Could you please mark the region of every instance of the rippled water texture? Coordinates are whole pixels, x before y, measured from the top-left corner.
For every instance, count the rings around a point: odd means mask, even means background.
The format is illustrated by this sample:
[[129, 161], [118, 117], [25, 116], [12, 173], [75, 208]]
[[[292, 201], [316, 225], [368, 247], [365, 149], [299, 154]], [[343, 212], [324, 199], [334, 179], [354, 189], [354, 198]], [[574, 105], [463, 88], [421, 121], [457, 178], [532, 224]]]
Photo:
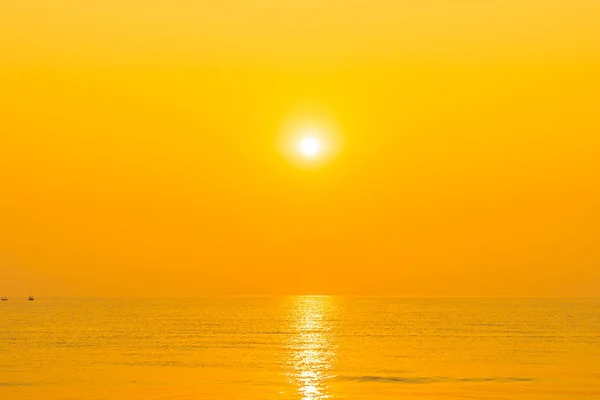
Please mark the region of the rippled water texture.
[[226, 298], [150, 300], [128, 299], [47, 300], [12, 299], [0, 305], [0, 400], [40, 399], [61, 400], [112, 399], [295, 399], [299, 400], [358, 399], [600, 399], [600, 299], [405, 299], [306, 297], [281, 298]]

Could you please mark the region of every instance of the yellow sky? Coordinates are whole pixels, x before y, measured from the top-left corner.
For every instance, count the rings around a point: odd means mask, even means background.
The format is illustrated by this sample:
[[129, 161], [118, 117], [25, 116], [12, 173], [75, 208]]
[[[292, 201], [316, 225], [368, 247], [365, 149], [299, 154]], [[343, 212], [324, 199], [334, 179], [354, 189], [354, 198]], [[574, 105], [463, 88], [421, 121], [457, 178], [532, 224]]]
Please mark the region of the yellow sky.
[[[35, 293], [42, 296], [269, 294], [484, 295], [600, 295], [600, 2], [594, 0], [384, 1], [347, 0], [263, 1], [154, 1], [4, 0], [0, 5], [0, 294]], [[335, 157], [311, 169], [284, 156], [277, 147], [291, 120], [335, 129], [340, 147]]]

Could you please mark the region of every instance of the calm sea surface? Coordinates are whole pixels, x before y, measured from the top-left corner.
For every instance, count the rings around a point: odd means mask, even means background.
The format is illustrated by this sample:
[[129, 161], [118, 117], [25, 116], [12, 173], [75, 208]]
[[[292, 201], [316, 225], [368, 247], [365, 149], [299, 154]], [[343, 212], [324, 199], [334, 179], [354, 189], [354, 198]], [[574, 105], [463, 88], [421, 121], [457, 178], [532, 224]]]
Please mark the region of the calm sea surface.
[[270, 298], [144, 299], [69, 299], [28, 301], [16, 298], [0, 304], [0, 400], [174, 399], [447, 399], [600, 399], [600, 299], [403, 299], [312, 297]]

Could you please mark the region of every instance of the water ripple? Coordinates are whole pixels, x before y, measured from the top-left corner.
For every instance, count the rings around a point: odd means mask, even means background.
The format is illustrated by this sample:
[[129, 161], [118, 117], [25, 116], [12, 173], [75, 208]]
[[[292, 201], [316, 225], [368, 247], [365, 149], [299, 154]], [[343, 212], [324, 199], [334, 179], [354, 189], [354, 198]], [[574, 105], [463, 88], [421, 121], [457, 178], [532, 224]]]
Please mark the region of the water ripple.
[[463, 382], [497, 382], [501, 383], [520, 382], [527, 382], [534, 381], [536, 378], [522, 377], [471, 377], [463, 378], [441, 377], [414, 377], [392, 376], [338, 376], [336, 380], [346, 381], [369, 382], [397, 383], [414, 384], [426, 384], [448, 382], [460, 383]]

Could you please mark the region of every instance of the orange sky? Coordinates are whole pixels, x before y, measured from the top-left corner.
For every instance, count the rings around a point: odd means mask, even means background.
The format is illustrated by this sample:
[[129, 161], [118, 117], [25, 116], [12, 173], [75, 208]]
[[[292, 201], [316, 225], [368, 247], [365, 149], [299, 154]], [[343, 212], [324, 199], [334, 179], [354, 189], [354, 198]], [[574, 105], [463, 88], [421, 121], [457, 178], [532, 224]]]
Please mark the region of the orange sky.
[[[428, 0], [415, 2], [346, 0], [264, 1], [248, 0], [204, 2], [186, 0], [154, 1], [4, 0], [0, 5], [0, 295], [76, 296], [257, 294], [494, 295], [600, 295], [600, 2], [594, 0], [464, 1]], [[277, 147], [290, 119], [334, 126], [341, 146], [335, 157], [312, 168], [284, 157]]]

